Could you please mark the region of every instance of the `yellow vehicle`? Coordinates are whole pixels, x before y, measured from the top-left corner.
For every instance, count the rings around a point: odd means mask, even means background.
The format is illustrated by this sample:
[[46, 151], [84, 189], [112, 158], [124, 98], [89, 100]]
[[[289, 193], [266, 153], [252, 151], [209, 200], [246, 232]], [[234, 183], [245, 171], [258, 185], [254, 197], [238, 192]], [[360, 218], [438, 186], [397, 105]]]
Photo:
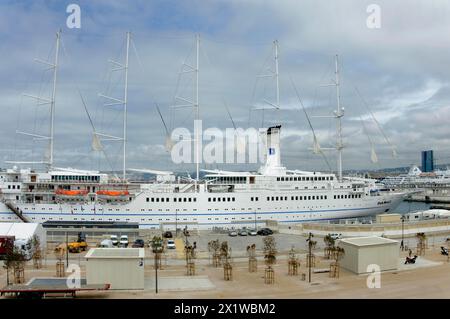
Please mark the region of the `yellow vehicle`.
[[74, 242], [68, 243], [67, 248], [71, 253], [78, 253], [86, 250], [88, 246], [86, 240], [86, 236], [83, 234], [82, 233], [78, 233], [78, 238], [76, 242]]

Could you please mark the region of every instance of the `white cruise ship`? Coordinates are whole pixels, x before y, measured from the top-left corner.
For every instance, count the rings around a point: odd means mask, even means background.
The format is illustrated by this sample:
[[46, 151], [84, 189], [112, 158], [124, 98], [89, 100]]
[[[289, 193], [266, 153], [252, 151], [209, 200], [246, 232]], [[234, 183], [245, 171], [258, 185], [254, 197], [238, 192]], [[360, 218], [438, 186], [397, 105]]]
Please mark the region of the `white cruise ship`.
[[93, 222], [136, 222], [141, 228], [186, 227], [190, 229], [211, 229], [215, 227], [232, 228], [260, 226], [267, 220], [275, 220], [282, 223], [290, 223], [360, 217], [388, 212], [403, 199], [405, 193], [389, 191], [384, 191], [368, 180], [345, 178], [340, 182], [334, 174], [312, 172], [290, 171], [281, 166], [279, 140], [280, 126], [267, 128], [267, 160], [258, 172], [231, 172], [223, 171], [211, 172], [199, 183], [192, 182], [188, 183], [176, 182], [169, 178], [167, 182], [144, 183], [120, 183], [111, 181], [107, 175], [92, 171], [67, 170], [53, 171], [42, 173], [29, 170], [9, 169], [0, 173], [0, 190], [3, 201], [0, 205], [0, 221], [17, 221], [21, 217], [31, 222], [60, 221]]
[[[210, 171], [200, 180], [197, 167], [197, 180], [183, 181], [170, 172], [156, 172], [157, 180], [151, 183], [134, 183], [126, 180], [125, 154], [126, 136], [126, 121], [124, 121], [124, 136], [120, 139], [124, 144], [123, 180], [99, 172], [70, 169], [58, 169], [53, 166], [53, 127], [50, 136], [46, 137], [50, 142], [50, 161], [42, 162], [50, 168], [42, 172], [15, 167], [0, 172], [0, 222], [12, 222], [20, 220], [40, 223], [47, 222], [105, 222], [138, 223], [139, 227], [156, 229], [162, 226], [166, 229], [182, 228], [197, 229], [256, 227], [264, 225], [267, 220], [274, 220], [283, 223], [294, 223], [368, 216], [389, 211], [400, 203], [406, 193], [382, 189], [376, 185], [374, 180], [342, 177], [342, 136], [339, 130], [337, 147], [338, 153], [338, 174], [289, 170], [281, 165], [280, 126], [272, 126], [264, 131], [265, 162], [257, 172]], [[55, 79], [58, 65], [58, 52], [60, 37], [58, 32], [55, 61], [52, 65]], [[338, 101], [338, 110], [334, 113], [340, 130], [343, 113]], [[51, 106], [52, 125], [55, 105], [55, 85], [52, 97], [46, 100]], [[198, 74], [198, 46], [199, 40], [197, 36], [197, 65], [190, 68]], [[116, 104], [122, 102], [126, 116], [126, 93], [124, 100], [114, 99]], [[124, 64], [113, 62], [128, 71], [128, 57]], [[198, 115], [198, 98], [192, 104]], [[336, 59], [336, 85], [339, 90], [338, 72]], [[278, 63], [277, 46], [275, 46], [275, 62]], [[130, 36], [127, 32], [127, 51], [129, 47]], [[278, 64], [276, 64], [276, 75], [278, 84]], [[275, 105], [279, 106], [278, 95]]]
[[436, 186], [450, 187], [450, 169], [442, 170], [437, 170], [430, 172], [425, 173], [420, 170], [416, 165], [412, 165], [407, 174], [402, 174], [395, 176], [388, 176], [381, 181], [388, 187], [415, 188], [424, 188]]

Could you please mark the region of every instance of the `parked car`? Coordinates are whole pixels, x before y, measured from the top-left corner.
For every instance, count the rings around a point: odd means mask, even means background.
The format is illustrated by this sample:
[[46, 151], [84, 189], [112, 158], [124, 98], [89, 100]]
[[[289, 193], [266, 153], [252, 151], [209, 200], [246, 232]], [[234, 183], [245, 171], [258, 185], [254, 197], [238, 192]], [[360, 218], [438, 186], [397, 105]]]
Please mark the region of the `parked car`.
[[145, 247], [145, 243], [143, 239], [136, 239], [132, 245], [132, 248], [143, 248]]
[[248, 233], [246, 229], [241, 229], [243, 230], [240, 230], [238, 234], [241, 236], [247, 236], [248, 234]]
[[108, 239], [106, 239], [102, 241], [101, 242], [99, 246], [99, 247], [104, 248], [113, 248], [114, 245], [113, 244], [112, 240]]
[[238, 233], [234, 230], [230, 230], [232, 231], [229, 231], [228, 235], [232, 237], [234, 237], [238, 235]]
[[127, 235], [122, 235], [120, 238], [119, 245], [122, 247], [126, 247], [124, 248], [128, 247], [129, 242], [128, 237]]
[[172, 232], [171, 231], [167, 231], [163, 233], [163, 237], [166, 238], [173, 238]]
[[166, 245], [167, 249], [176, 249], [175, 241], [170, 239], [168, 240]]
[[340, 239], [342, 238], [342, 234], [335, 233], [331, 233], [328, 235], [331, 235], [329, 236], [335, 240]]
[[273, 231], [271, 229], [267, 228], [263, 228], [261, 229], [256, 233], [259, 235], [265, 236], [272, 235], [273, 233]]
[[256, 236], [257, 235], [257, 231], [253, 229], [252, 229], [248, 231], [248, 235], [252, 236]]
[[111, 235], [110, 237], [111, 243], [112, 241], [113, 246], [118, 246], [119, 242], [118, 237], [117, 235]]

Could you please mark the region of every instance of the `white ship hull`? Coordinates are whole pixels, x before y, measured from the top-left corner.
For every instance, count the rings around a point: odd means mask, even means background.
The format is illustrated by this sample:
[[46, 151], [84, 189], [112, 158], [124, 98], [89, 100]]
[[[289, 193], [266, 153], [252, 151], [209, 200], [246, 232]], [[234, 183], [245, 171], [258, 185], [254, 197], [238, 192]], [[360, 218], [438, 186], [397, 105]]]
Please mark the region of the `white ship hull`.
[[[197, 196], [197, 202], [190, 202], [172, 203], [174, 194], [167, 195], [163, 194], [164, 198], [170, 198], [168, 203], [159, 203], [157, 207], [145, 201], [148, 194], [143, 193], [132, 202], [123, 205], [75, 204], [32, 204], [20, 203], [16, 205], [30, 222], [42, 223], [47, 221], [58, 222], [66, 221], [79, 222], [117, 222], [138, 223], [140, 228], [160, 229], [162, 225], [166, 229], [183, 228], [206, 230], [214, 227], [233, 228], [263, 226], [267, 220], [274, 220], [283, 223], [296, 223], [360, 217], [368, 216], [386, 212], [398, 205], [403, 198], [403, 194], [380, 196], [371, 196], [350, 201], [334, 200], [296, 201], [294, 195], [288, 195], [288, 201], [266, 202], [263, 194], [259, 193], [255, 195], [260, 197], [260, 204], [256, 205], [250, 199], [252, 194], [207, 194], [177, 194], [176, 198]], [[21, 221], [18, 217], [4, 204], [0, 202], [0, 222]], [[224, 202], [211, 204], [206, 198], [213, 196], [224, 198], [232, 196], [236, 198], [234, 203]], [[290, 199], [294, 196], [294, 200]]]

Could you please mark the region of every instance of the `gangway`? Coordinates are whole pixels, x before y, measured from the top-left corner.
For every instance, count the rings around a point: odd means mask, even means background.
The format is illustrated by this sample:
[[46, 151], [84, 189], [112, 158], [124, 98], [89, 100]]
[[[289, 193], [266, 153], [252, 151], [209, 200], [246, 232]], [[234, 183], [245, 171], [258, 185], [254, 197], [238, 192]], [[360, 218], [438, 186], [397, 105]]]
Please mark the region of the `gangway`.
[[22, 211], [11, 202], [9, 201], [4, 201], [5, 205], [12, 211], [14, 212], [16, 216], [22, 220], [22, 222], [27, 223], [31, 222], [22, 214]]

